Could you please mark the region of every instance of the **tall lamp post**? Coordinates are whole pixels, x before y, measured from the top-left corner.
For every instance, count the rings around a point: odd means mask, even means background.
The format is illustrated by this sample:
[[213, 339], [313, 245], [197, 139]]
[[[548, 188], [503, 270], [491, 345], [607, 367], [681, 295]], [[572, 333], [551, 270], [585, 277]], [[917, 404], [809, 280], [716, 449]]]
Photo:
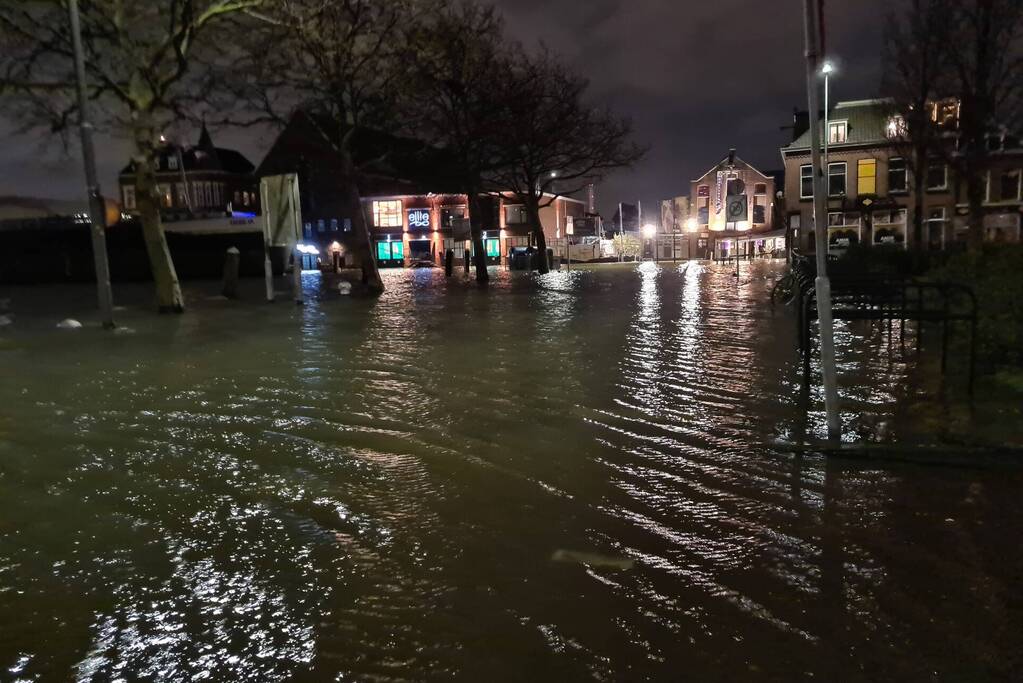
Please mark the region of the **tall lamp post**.
[[70, 0], [68, 6], [76, 75], [80, 133], [84, 166], [86, 178], [91, 228], [91, 234], [98, 299], [103, 328], [114, 329], [112, 307], [112, 294], [105, 236], [106, 222], [106, 205], [101, 193], [96, 166], [92, 136], [93, 126], [88, 118], [85, 70], [77, 0]]
[[828, 246], [826, 216], [826, 202], [818, 120], [818, 98], [817, 81], [820, 37], [819, 0], [803, 0], [806, 67], [813, 185], [814, 227], [817, 274], [815, 284], [827, 429], [829, 438], [836, 439], [841, 438], [841, 424], [839, 412], [832, 307], [830, 283], [827, 272], [827, 252]]

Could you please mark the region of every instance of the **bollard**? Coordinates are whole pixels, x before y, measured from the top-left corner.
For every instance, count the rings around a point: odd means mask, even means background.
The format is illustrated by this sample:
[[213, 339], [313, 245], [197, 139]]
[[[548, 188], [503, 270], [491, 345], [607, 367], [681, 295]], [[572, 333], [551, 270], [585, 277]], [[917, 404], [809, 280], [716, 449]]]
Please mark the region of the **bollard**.
[[240, 252], [236, 247], [232, 247], [227, 250], [224, 264], [222, 294], [229, 299], [238, 299], [238, 291], [240, 260]]
[[445, 275], [449, 277], [453, 274], [454, 260], [454, 253], [453, 249], [449, 249], [445, 251], [444, 265]]

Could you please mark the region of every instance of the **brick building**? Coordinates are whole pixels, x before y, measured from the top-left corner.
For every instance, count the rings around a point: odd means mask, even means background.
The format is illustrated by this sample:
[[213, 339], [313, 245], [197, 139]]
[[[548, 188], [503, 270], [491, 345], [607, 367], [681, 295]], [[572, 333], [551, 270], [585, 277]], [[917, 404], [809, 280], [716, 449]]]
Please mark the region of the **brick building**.
[[[771, 252], [784, 246], [784, 228], [775, 225], [776, 199], [775, 177], [762, 172], [735, 155], [734, 149], [729, 154], [699, 178], [692, 181], [689, 204], [689, 218], [686, 223], [690, 258], [724, 258]], [[725, 208], [726, 197], [736, 195], [746, 195], [747, 210], [743, 220], [729, 220]]]
[[[891, 114], [891, 102], [883, 99], [838, 102], [829, 113], [827, 127], [821, 126], [822, 143], [827, 135], [828, 151], [826, 166], [828, 251], [839, 252], [855, 244], [909, 246], [912, 241], [913, 207], [911, 163], [897, 137], [902, 128], [899, 119]], [[1020, 240], [1022, 150], [1014, 137], [999, 134], [988, 141], [992, 157], [985, 203], [985, 238], [993, 240]], [[925, 172], [921, 239], [927, 248], [939, 249], [966, 239], [967, 229], [965, 187], [942, 158], [931, 158]], [[809, 130], [800, 129], [795, 140], [780, 150], [785, 168], [786, 217], [794, 234], [794, 245], [806, 251], [814, 250], [813, 196]], [[947, 117], [950, 129], [955, 127], [955, 102], [935, 105], [933, 117]]]
[[[164, 141], [158, 146], [155, 166], [162, 220], [169, 221], [226, 217], [235, 214], [255, 215], [259, 213], [258, 184], [254, 174], [255, 166], [237, 150], [215, 147], [207, 128], [203, 126], [197, 144], [193, 146], [178, 145]], [[129, 214], [136, 212], [136, 203], [134, 163], [130, 162], [120, 173], [119, 182], [123, 210]]]
[[[320, 250], [323, 255], [336, 251], [352, 254], [352, 218], [356, 209], [347, 205], [345, 183], [358, 183], [363, 211], [371, 236], [373, 253], [382, 267], [399, 267], [428, 262], [440, 265], [443, 253], [452, 248], [456, 259], [462, 259], [467, 242], [461, 238], [468, 214], [467, 196], [458, 192], [451, 163], [443, 153], [420, 143], [368, 130], [360, 131], [353, 154], [360, 170], [357, 178], [346, 177], [332, 146], [323, 143], [322, 132], [328, 128], [319, 125], [301, 110], [295, 114], [273, 144], [257, 171], [258, 177], [296, 172], [299, 177], [304, 241]], [[488, 262], [495, 265], [506, 263], [510, 248], [529, 245], [529, 225], [523, 206], [506, 193], [480, 196], [482, 207], [481, 225]], [[563, 237], [569, 220], [588, 227], [584, 202], [559, 196], [540, 212], [548, 241]]]

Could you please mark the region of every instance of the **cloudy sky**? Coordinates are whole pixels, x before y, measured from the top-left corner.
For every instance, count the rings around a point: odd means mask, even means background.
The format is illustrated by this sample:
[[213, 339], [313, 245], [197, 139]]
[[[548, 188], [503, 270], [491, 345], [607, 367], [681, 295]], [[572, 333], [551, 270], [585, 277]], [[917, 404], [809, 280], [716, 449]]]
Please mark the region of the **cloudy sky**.
[[[719, 161], [734, 146], [740, 156], [765, 171], [781, 167], [778, 147], [786, 141], [786, 132], [779, 129], [790, 123], [793, 106], [805, 107], [801, 0], [748, 1], [744, 0], [496, 0], [506, 15], [508, 33], [528, 45], [542, 40], [564, 56], [591, 80], [591, 96], [598, 102], [606, 102], [633, 119], [637, 140], [651, 148], [646, 158], [633, 169], [615, 174], [599, 190], [600, 208], [609, 218], [617, 202], [641, 200], [652, 209], [658, 200], [688, 192], [688, 182]], [[828, 51], [841, 60], [841, 74], [833, 82], [833, 95], [846, 100], [877, 96], [881, 68], [881, 19], [890, 3], [885, 0], [829, 1], [826, 8]], [[62, 153], [59, 146], [26, 139], [0, 121], [0, 193], [66, 198], [79, 196], [82, 175], [79, 161]], [[106, 190], [116, 187], [116, 171], [126, 161], [127, 149], [124, 142], [105, 138], [98, 141], [102, 181]], [[213, 135], [218, 145], [238, 147], [258, 164], [271, 140], [245, 131], [218, 131]]]

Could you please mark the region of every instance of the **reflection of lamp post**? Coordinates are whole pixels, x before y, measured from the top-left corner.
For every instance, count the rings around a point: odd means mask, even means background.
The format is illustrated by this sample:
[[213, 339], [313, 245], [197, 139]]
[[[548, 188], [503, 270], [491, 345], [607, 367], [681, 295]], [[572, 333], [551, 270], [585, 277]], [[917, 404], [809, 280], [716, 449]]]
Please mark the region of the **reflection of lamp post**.
[[[657, 230], [656, 226], [648, 223], [649, 224], [644, 225], [642, 229], [643, 236], [648, 240], [652, 241], [656, 238]], [[658, 260], [657, 255], [657, 246], [655, 242], [652, 245], [652, 249], [655, 262]]]

